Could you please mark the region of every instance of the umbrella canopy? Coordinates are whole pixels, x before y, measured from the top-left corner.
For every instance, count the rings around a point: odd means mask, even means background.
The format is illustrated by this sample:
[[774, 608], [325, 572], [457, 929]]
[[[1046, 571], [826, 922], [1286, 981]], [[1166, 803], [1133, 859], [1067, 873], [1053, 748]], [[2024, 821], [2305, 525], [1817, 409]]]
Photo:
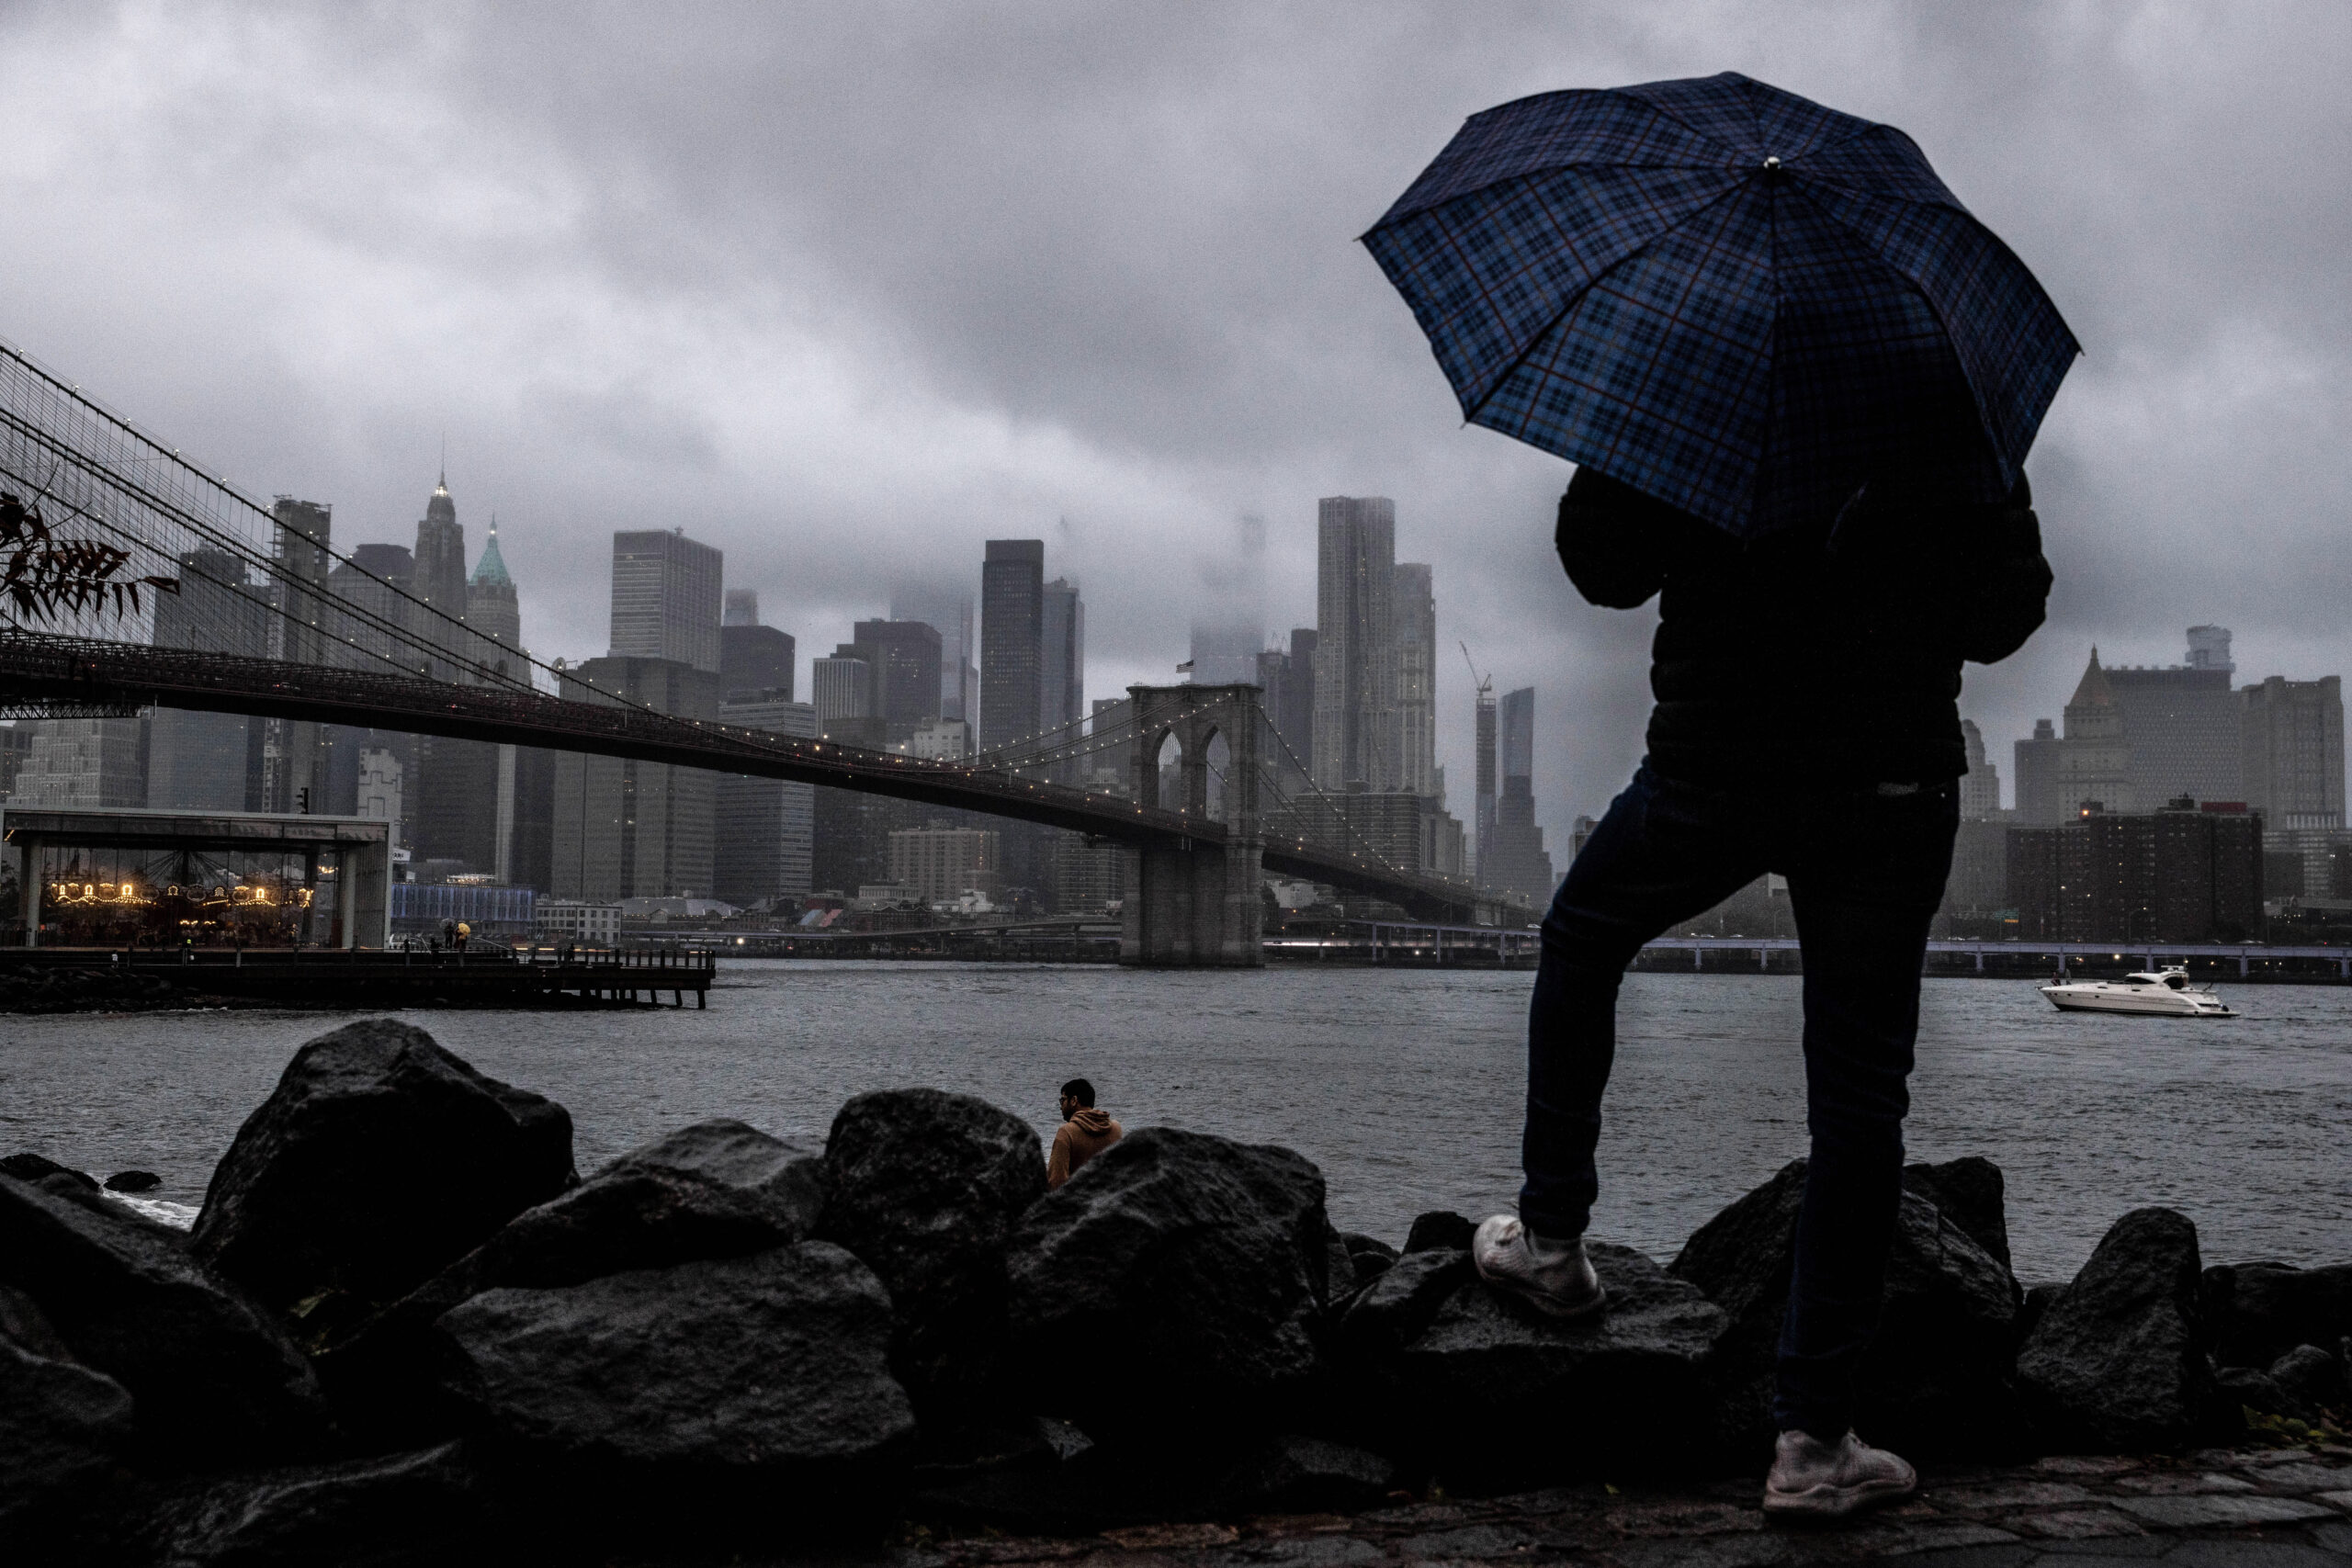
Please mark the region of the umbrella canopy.
[[1469, 419], [1600, 471], [1743, 536], [1834, 513], [1860, 484], [1878, 478], [1984, 501], [2007, 495], [2079, 344], [2027, 267], [1949, 192], [1909, 137], [1730, 72], [1712, 77], [1538, 95], [1476, 115], [1363, 241], [1413, 310]]

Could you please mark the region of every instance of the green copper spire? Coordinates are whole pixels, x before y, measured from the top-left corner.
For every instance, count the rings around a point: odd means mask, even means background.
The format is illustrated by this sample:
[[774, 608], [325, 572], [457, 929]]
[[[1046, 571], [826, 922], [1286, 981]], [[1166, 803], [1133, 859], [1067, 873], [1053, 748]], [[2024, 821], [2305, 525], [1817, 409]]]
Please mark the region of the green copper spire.
[[513, 581], [504, 563], [499, 547], [496, 524], [493, 513], [489, 525], [487, 541], [470, 580], [471, 583], [513, 586]]

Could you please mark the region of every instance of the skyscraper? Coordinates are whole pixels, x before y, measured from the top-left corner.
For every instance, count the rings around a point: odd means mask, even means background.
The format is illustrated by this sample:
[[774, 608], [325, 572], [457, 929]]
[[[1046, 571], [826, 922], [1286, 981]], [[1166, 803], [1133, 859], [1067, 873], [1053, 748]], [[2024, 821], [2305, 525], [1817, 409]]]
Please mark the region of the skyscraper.
[[2052, 826], [2065, 818], [2067, 812], [2058, 775], [2059, 739], [2052, 719], [2037, 718], [2032, 735], [2013, 743], [2013, 775], [2016, 810], [2020, 825]]
[[2315, 681], [2291, 681], [2275, 675], [2244, 689], [2243, 766], [2247, 804], [2264, 814], [2267, 833], [2276, 836], [2289, 831], [2340, 829], [2345, 826], [2345, 743], [2340, 677], [2330, 676]]
[[974, 629], [974, 601], [967, 589], [930, 583], [902, 582], [893, 586], [890, 598], [890, 618], [899, 621], [920, 621], [933, 627], [941, 637], [941, 717], [972, 723], [977, 719], [979, 705]]
[[[145, 805], [157, 808], [241, 811], [249, 808], [250, 732], [262, 722], [241, 716], [163, 708], [153, 715]], [[197, 548], [178, 557], [179, 593], [157, 596], [152, 629], [154, 647], [266, 657], [271, 618], [265, 592], [250, 584], [243, 561], [228, 551]]]
[[1997, 770], [1989, 761], [1982, 731], [1973, 720], [1963, 719], [1961, 724], [1967, 771], [1960, 781], [1960, 813], [1962, 820], [1987, 820], [1996, 818], [2001, 810], [2001, 792]]
[[858, 659], [866, 665], [869, 690], [865, 712], [883, 718], [886, 740], [893, 744], [910, 740], [915, 730], [940, 717], [942, 640], [937, 629], [921, 621], [870, 620], [854, 623], [853, 643], [837, 648], [836, 656]]
[[812, 660], [812, 702], [820, 723], [866, 718], [871, 713], [871, 669], [867, 662], [850, 654]]
[[526, 678], [517, 591], [500, 550], [495, 517], [489, 524], [484, 548], [466, 585], [466, 615], [469, 629], [476, 640], [474, 656], [478, 662], [515, 678]]
[[1324, 497], [1318, 503], [1318, 638], [1316, 661], [1315, 782], [1325, 790], [1340, 791], [1355, 783], [1376, 794], [1396, 788], [1395, 636], [1395, 505], [1387, 498]]
[[1056, 732], [1046, 738], [1046, 744], [1064, 745], [1076, 741], [1086, 713], [1084, 695], [1085, 610], [1076, 581], [1057, 579], [1042, 587], [1040, 673], [1038, 728]]
[[[721, 774], [717, 783], [716, 821], [718, 841], [726, 848], [715, 860], [715, 894], [720, 899], [743, 908], [780, 899], [804, 899], [811, 890], [814, 785], [749, 775]], [[814, 738], [820, 730], [814, 705], [771, 698], [723, 703], [718, 711], [724, 724], [793, 737]]]
[[614, 657], [670, 659], [715, 674], [718, 671], [724, 553], [689, 538], [681, 530], [616, 531], [613, 547], [610, 651]]
[[1498, 794], [1498, 710], [1490, 681], [1481, 678], [1476, 690], [1475, 829], [1479, 886], [1490, 886], [1485, 868], [1486, 857], [1493, 840]]
[[[425, 515], [417, 524], [411, 592], [438, 615], [422, 614], [417, 629], [437, 648], [465, 658], [474, 652], [458, 630], [441, 618], [446, 615], [461, 624], [467, 621], [469, 599], [464, 533], [443, 473], [428, 499]], [[436, 679], [463, 679], [453, 665], [436, 662], [432, 672]]]
[[[273, 626], [274, 656], [297, 663], [323, 663], [334, 615], [326, 594], [333, 507], [280, 494], [272, 507], [275, 553], [278, 568], [275, 596], [279, 615]], [[328, 754], [322, 725], [309, 721], [270, 718], [248, 725], [248, 799], [259, 810], [283, 812], [321, 808], [326, 787]]]
[[1221, 623], [1196, 620], [1192, 626], [1190, 641], [1190, 682], [1207, 686], [1258, 682], [1263, 637], [1261, 628], [1235, 619]]
[[2199, 801], [2230, 802], [2245, 799], [2240, 739], [2242, 702], [2232, 682], [2231, 634], [2227, 628], [2209, 626], [2188, 628], [2186, 663], [2173, 668], [2109, 668], [2105, 675], [2123, 722], [2123, 734], [2130, 750], [2126, 771], [2135, 797], [2143, 807], [2186, 795]]
[[[413, 739], [414, 771], [404, 779], [402, 794], [408, 841], [417, 858], [457, 861], [477, 874], [498, 874], [501, 818], [511, 814], [511, 789], [502, 792], [502, 749], [493, 742], [420, 735]], [[468, 621], [474, 589], [469, 581], [464, 532], [444, 474], [429, 496], [425, 515], [417, 525], [411, 593], [427, 607], [412, 611], [415, 631], [447, 657], [432, 660], [433, 677], [469, 683], [480, 679], [474, 668], [499, 660]], [[510, 578], [501, 591], [484, 582], [483, 606], [514, 622], [503, 658], [518, 670], [519, 620]], [[485, 561], [495, 561], [497, 577], [506, 578], [503, 559], [485, 550]]]
[[[530, 676], [522, 637], [517, 589], [502, 557], [494, 514], [489, 525], [484, 547], [469, 580], [467, 591], [468, 620], [475, 660], [489, 671], [527, 682]], [[535, 812], [526, 792], [533, 780], [551, 776], [551, 766], [528, 764], [523, 755], [529, 749], [502, 742], [491, 756], [490, 838], [488, 861], [477, 867], [506, 884], [517, 881], [517, 865], [545, 859], [530, 851], [517, 852], [517, 834], [533, 832], [544, 811]], [[470, 829], [479, 843], [479, 823]]]
[[1533, 711], [1533, 688], [1522, 688], [1504, 694], [1499, 706], [1499, 757], [1502, 777], [1491, 846], [1480, 858], [1481, 870], [1490, 889], [1518, 896], [1541, 911], [1554, 890], [1554, 875], [1550, 856], [1544, 847], [1542, 829], [1535, 822], [1532, 786]]
[[1295, 627], [1290, 633], [1288, 649], [1261, 651], [1257, 660], [1257, 682], [1264, 691], [1262, 701], [1266, 717], [1280, 743], [1264, 749], [1269, 761], [1285, 781], [1285, 788], [1293, 793], [1313, 778], [1315, 669], [1318, 638], [1315, 627]]
[[2075, 693], [2064, 710], [2064, 743], [2058, 754], [2060, 789], [2064, 811], [2071, 816], [2088, 802], [2098, 802], [2109, 812], [2132, 812], [2141, 807], [2130, 777], [2130, 745], [2124, 730], [2123, 715], [2094, 647]]
[[1039, 728], [1044, 637], [1044, 541], [1001, 539], [986, 541], [982, 572], [978, 742], [981, 751], [993, 750], [1033, 737]]
[[796, 640], [786, 632], [761, 624], [756, 592], [750, 590], [728, 590], [725, 596], [725, 618], [719, 631], [721, 686], [728, 701], [770, 700], [790, 703], [794, 694], [797, 651]]
[[[551, 882], [554, 896], [608, 903], [627, 897], [710, 896], [715, 874], [714, 815], [718, 775], [707, 771], [650, 761], [560, 752], [554, 766]], [[569, 700], [610, 703], [618, 698], [680, 717], [715, 720], [718, 716], [718, 675], [671, 659], [606, 657], [583, 661], [564, 675], [561, 694]], [[711, 594], [714, 642], [718, 602]]]
[[1440, 793], [1435, 759], [1435, 705], [1436, 634], [1431, 567], [1423, 563], [1400, 563], [1395, 570], [1393, 616], [1397, 751], [1395, 787], [1431, 799]]

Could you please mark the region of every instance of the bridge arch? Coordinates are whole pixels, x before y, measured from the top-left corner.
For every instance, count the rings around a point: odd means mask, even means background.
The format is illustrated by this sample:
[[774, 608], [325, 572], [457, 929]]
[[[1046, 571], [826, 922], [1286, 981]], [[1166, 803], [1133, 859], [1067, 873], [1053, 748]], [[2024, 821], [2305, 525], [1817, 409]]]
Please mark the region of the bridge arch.
[[[1257, 966], [1262, 964], [1262, 839], [1258, 785], [1258, 738], [1262, 727], [1259, 687], [1238, 684], [1128, 688], [1136, 734], [1147, 741], [1134, 752], [1131, 784], [1135, 799], [1174, 808], [1196, 822], [1222, 824], [1222, 842], [1195, 845], [1187, 840], [1131, 843], [1122, 945], [1123, 962], [1153, 966]], [[1165, 799], [1161, 788], [1163, 755], [1171, 740], [1178, 750], [1176, 800]], [[1227, 759], [1220, 776], [1212, 776], [1212, 749], [1222, 749]]]

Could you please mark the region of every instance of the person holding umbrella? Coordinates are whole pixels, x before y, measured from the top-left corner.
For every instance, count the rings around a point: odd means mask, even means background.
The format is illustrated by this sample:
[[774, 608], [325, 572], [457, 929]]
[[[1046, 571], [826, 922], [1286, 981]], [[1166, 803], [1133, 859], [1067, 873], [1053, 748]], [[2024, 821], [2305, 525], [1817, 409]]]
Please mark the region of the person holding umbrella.
[[1562, 1320], [1605, 1312], [1607, 1295], [1584, 1250], [1621, 975], [1643, 944], [1769, 871], [1785, 876], [1802, 944], [1810, 1156], [1778, 1365], [1768, 1511], [1836, 1517], [1912, 1491], [1913, 1467], [1855, 1435], [1857, 1367], [1874, 1333], [1898, 1209], [1922, 954], [1951, 863], [1964, 754], [1956, 705], [1963, 661], [2004, 659], [2041, 624], [2051, 579], [2021, 464], [2079, 344], [2027, 268], [1947, 190], [1909, 137], [1734, 73], [1539, 96], [1475, 116], [1363, 241], [1413, 310], [1468, 417], [1577, 463], [1558, 512], [1556, 546], [1573, 584], [1593, 604], [1629, 609], [1658, 598], [1646, 758], [1575, 860], [1546, 913], [1532, 1003], [1520, 1211], [1479, 1225], [1473, 1256], [1489, 1283]]

